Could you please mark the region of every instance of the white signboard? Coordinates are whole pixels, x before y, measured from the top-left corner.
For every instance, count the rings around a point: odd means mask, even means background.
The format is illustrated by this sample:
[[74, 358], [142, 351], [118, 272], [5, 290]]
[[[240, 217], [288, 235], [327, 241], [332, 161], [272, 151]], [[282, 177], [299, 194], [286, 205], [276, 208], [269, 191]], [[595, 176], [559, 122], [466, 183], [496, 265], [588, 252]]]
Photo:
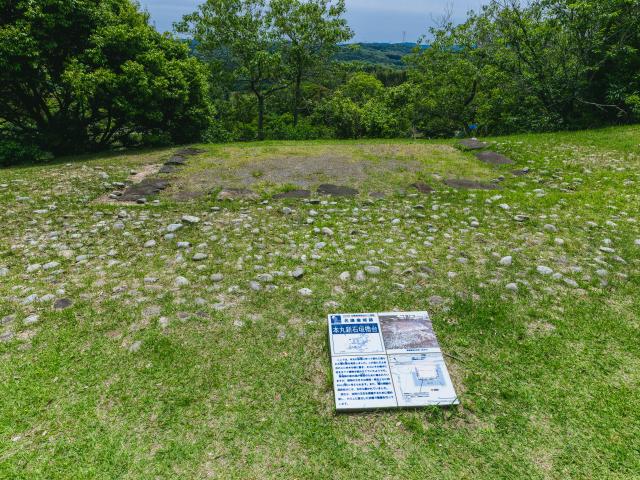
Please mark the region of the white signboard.
[[459, 403], [453, 386], [429, 316], [427, 312], [390, 312], [373, 314], [333, 314], [328, 316], [328, 322], [336, 406], [337, 411], [426, 406], [433, 405], [453, 405]]

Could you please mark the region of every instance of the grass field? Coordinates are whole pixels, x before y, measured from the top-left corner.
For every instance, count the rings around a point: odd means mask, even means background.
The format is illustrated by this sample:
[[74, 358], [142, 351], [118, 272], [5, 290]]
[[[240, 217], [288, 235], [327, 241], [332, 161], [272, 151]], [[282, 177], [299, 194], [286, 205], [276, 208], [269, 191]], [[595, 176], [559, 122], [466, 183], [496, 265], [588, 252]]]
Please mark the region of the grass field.
[[[168, 159], [175, 149], [63, 159], [54, 164], [0, 169], [0, 479], [282, 478], [287, 479], [493, 479], [640, 478], [640, 126], [593, 131], [493, 138], [493, 149], [514, 159], [515, 165], [489, 166], [447, 141], [300, 142], [196, 146], [205, 150], [168, 176], [170, 187], [143, 205], [101, 201], [137, 173]], [[335, 415], [326, 328], [327, 313], [429, 309], [461, 402], [459, 407]], [[319, 197], [321, 202], [270, 199], [273, 193], [330, 182], [360, 189], [355, 198]], [[443, 183], [452, 177], [495, 183], [499, 190], [452, 189]], [[260, 198], [218, 201], [216, 192], [227, 187], [251, 188]], [[356, 281], [356, 273], [371, 263], [380, 266], [383, 273]], [[435, 191], [425, 195], [410, 187], [416, 181], [428, 183]], [[299, 266], [305, 270], [300, 280], [288, 274]], [[197, 224], [181, 220], [184, 214], [199, 217]], [[170, 224], [183, 226], [166, 238]], [[352, 280], [341, 281], [340, 273], [349, 272]]]

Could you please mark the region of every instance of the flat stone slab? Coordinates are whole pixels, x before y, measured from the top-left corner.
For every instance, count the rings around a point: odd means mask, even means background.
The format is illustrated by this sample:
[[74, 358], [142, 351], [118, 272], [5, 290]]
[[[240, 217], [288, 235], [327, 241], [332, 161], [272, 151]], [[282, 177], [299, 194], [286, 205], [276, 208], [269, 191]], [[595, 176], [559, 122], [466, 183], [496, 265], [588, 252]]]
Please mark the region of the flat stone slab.
[[186, 160], [183, 156], [179, 155], [173, 155], [166, 163], [165, 161], [165, 165], [175, 165], [182, 166], [186, 164]]
[[458, 189], [467, 189], [490, 190], [497, 190], [501, 188], [494, 184], [467, 179], [448, 179], [443, 182], [449, 186]]
[[337, 196], [346, 196], [351, 197], [356, 195], [359, 193], [356, 189], [344, 186], [340, 186], [331, 184], [323, 184], [318, 187], [317, 191], [319, 194]]
[[182, 156], [191, 156], [198, 155], [204, 153], [206, 153], [206, 150], [189, 147], [187, 148], [181, 149], [175, 152], [175, 155]]
[[479, 152], [474, 155], [481, 161], [488, 164], [497, 165], [512, 164], [515, 162], [507, 157], [498, 153], [489, 151]]
[[427, 194], [433, 192], [433, 188], [429, 185], [424, 182], [416, 182], [410, 185], [410, 186], [414, 188], [421, 193]]
[[175, 165], [165, 164], [160, 168], [159, 173], [163, 174], [167, 174], [172, 173], [177, 170]]
[[477, 139], [472, 138], [470, 139], [466, 139], [459, 141], [459, 145], [465, 149], [470, 150], [478, 150], [483, 149], [488, 147], [489, 145], [488, 143], [477, 140]]
[[157, 194], [168, 187], [169, 183], [167, 181], [151, 178], [146, 178], [139, 183], [131, 186], [126, 189], [121, 196], [116, 199], [119, 201], [125, 201], [132, 202], [144, 197]]
[[248, 199], [255, 199], [259, 198], [257, 194], [251, 190], [247, 189], [239, 188], [225, 188], [218, 193], [217, 200], [225, 200]]
[[300, 189], [302, 190], [292, 190], [280, 193], [273, 195], [272, 199], [289, 199], [304, 198], [308, 198], [312, 195], [310, 190], [306, 190]]

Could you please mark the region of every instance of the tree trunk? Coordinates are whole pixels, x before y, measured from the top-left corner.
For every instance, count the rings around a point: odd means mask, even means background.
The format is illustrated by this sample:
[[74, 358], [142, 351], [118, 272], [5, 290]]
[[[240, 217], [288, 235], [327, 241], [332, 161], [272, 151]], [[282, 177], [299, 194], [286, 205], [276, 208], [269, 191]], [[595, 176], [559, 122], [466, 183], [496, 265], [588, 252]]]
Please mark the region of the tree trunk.
[[293, 120], [294, 126], [298, 126], [299, 115], [299, 111], [302, 93], [301, 92], [301, 88], [302, 76], [299, 71], [296, 76], [294, 90], [294, 101], [293, 116]]
[[258, 101], [258, 140], [264, 140], [264, 96], [256, 94]]

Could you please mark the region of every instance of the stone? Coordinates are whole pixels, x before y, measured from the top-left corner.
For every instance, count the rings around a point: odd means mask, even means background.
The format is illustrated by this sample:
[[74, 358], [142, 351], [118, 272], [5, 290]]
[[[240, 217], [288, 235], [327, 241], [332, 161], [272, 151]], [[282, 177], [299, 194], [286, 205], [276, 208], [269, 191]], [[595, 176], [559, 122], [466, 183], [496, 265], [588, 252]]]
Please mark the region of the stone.
[[195, 224], [200, 222], [200, 218], [195, 216], [188, 215], [184, 215], [182, 218], [182, 221], [191, 224]]
[[249, 284], [249, 286], [252, 290], [257, 291], [261, 290], [262, 288], [261, 284], [256, 281], [250, 281]]
[[364, 267], [365, 272], [370, 275], [378, 275], [382, 272], [381, 271], [380, 267], [372, 265], [370, 265]]
[[190, 283], [188, 279], [182, 276], [178, 276], [174, 281], [174, 285], [177, 287], [183, 287], [189, 285]]
[[272, 275], [267, 273], [264, 273], [257, 276], [256, 279], [260, 282], [266, 283], [271, 282], [273, 281], [273, 277]]
[[506, 257], [502, 257], [500, 261], [499, 260], [500, 265], [505, 266], [511, 266], [513, 261], [512, 256], [504, 256]]
[[158, 194], [169, 186], [168, 181], [150, 178], [145, 178], [140, 183], [132, 185], [126, 189], [121, 196], [117, 197], [117, 200], [123, 202], [134, 202], [141, 198], [146, 198], [150, 196]]
[[317, 192], [322, 195], [343, 196], [353, 197], [359, 193], [356, 189], [344, 186], [340, 186], [331, 184], [323, 184], [318, 187]]
[[37, 323], [39, 320], [39, 316], [34, 314], [32, 315], [30, 315], [23, 320], [23, 324], [26, 325], [31, 325]]
[[515, 283], [508, 283], [505, 287], [506, 289], [514, 292], [518, 291], [518, 285]]
[[210, 280], [214, 282], [221, 282], [224, 278], [223, 274], [219, 273], [215, 273], [210, 276]]
[[351, 276], [350, 272], [346, 271], [344, 271], [339, 275], [339, 279], [344, 282], [347, 282], [349, 279], [350, 281]]
[[9, 271], [9, 269], [5, 267], [0, 267], [0, 277], [3, 277], [8, 275]]
[[200, 261], [204, 260], [208, 258], [208, 255], [204, 253], [199, 252], [194, 255], [193, 258], [194, 261]]
[[486, 163], [493, 165], [497, 165], [514, 164], [513, 160], [501, 154], [495, 152], [487, 151], [479, 152], [474, 155], [478, 158], [481, 162]]
[[569, 278], [564, 277], [563, 279], [564, 283], [573, 288], [577, 288], [579, 287], [578, 283], [574, 280]]
[[304, 269], [300, 267], [298, 267], [291, 272], [291, 276], [296, 279], [301, 279], [304, 274]]
[[284, 192], [279, 193], [272, 196], [273, 199], [291, 199], [308, 198], [312, 195], [310, 190], [299, 189], [297, 190], [291, 190]]
[[138, 340], [138, 341], [133, 342], [130, 346], [128, 350], [130, 353], [134, 353], [139, 351], [142, 345], [142, 341]]
[[529, 220], [529, 216], [521, 214], [519, 214], [514, 216], [514, 220], [521, 223], [526, 221]]
[[32, 265], [28, 265], [26, 271], [28, 273], [32, 273], [37, 271], [41, 269], [41, 264], [30, 264]]
[[183, 226], [182, 224], [176, 223], [175, 224], [171, 224], [166, 227], [166, 231], [171, 233], [176, 231], [182, 228]]
[[638, 239], [636, 239], [634, 243], [636, 247], [637, 246], [640, 246], [640, 238]]
[[556, 229], [555, 225], [549, 224], [545, 224], [543, 228], [548, 231], [553, 232], [557, 232], [557, 227]]
[[154, 240], [148, 240], [148, 241], [144, 243], [144, 248], [151, 248], [156, 246], [157, 242]]
[[15, 322], [16, 315], [14, 314], [10, 315], [8, 315], [0, 319], [0, 325], [5, 325], [13, 322], [14, 320]]
[[73, 302], [69, 299], [66, 298], [62, 298], [55, 301], [53, 307], [56, 310], [62, 310], [67, 308], [71, 306]]
[[366, 278], [364, 272], [365, 271], [359, 270], [356, 272], [355, 279], [356, 281], [360, 282], [365, 280]]
[[302, 296], [303, 296], [307, 297], [312, 295], [313, 293], [311, 289], [307, 288], [302, 288], [298, 290], [298, 293]]
[[537, 266], [537, 272], [543, 275], [549, 275], [553, 274], [553, 270], [549, 267], [548, 266], [540, 265], [541, 266]]
[[443, 304], [445, 302], [444, 301], [443, 297], [436, 295], [429, 297], [429, 303], [433, 306], [438, 306]]
[[179, 155], [173, 155], [166, 163], [165, 161], [165, 165], [176, 166], [182, 166], [186, 164], [186, 160], [183, 156]]

